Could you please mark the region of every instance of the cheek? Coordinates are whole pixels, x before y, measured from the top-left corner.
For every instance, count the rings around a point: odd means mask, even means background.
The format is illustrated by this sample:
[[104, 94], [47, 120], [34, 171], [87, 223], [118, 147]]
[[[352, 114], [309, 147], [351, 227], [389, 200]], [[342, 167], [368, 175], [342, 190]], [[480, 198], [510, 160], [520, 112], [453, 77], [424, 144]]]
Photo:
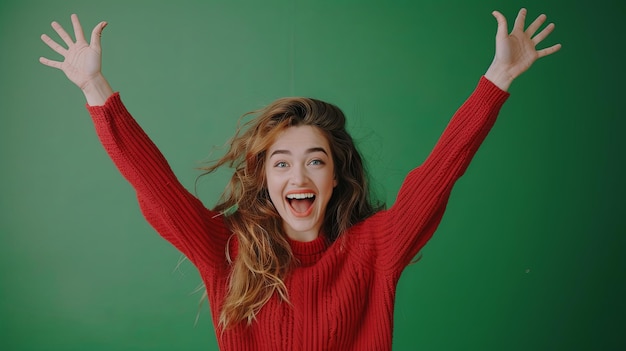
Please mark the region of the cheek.
[[334, 190], [335, 187], [337, 186], [338, 182], [336, 178], [332, 172], [328, 174], [327, 174], [321, 179], [321, 183], [324, 189], [328, 192], [327, 197], [329, 198]]
[[282, 190], [279, 183], [276, 178], [271, 176], [271, 175], [266, 173], [266, 186], [270, 199], [274, 204], [281, 199], [282, 195]]
[[331, 182], [332, 188], [333, 188], [337, 187], [338, 183], [338, 178], [336, 173], [336, 169], [333, 164], [332, 170], [330, 171], [329, 178], [333, 179], [332, 180]]

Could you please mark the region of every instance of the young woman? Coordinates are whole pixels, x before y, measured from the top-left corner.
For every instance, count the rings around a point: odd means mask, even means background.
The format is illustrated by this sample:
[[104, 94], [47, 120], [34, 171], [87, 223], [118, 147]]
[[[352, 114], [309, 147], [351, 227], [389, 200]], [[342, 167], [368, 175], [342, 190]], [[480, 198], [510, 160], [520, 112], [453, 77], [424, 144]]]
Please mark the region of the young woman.
[[100, 140], [119, 170], [135, 189], [144, 216], [159, 233], [176, 247], [197, 267], [205, 284], [220, 349], [228, 350], [382, 350], [391, 348], [395, 290], [402, 271], [430, 238], [440, 222], [453, 185], [463, 173], [494, 122], [512, 81], [531, 66], [536, 59], [560, 50], [559, 44], [540, 50], [534, 49], [554, 28], [553, 23], [538, 31], [546, 19], [542, 14], [525, 29], [526, 9], [521, 9], [509, 35], [505, 16], [494, 10], [498, 25], [494, 60], [471, 95], [455, 114], [427, 160], [407, 175], [393, 206], [386, 210], [376, 209], [370, 202], [362, 160], [345, 128], [344, 115], [336, 106], [310, 98], [283, 98], [255, 113], [256, 117], [236, 133], [226, 154], [206, 170], [210, 172], [222, 166], [232, 166], [234, 173], [220, 202], [215, 209], [209, 210], [180, 184], [160, 152], [131, 116], [101, 73], [100, 35], [107, 23], [101, 22], [92, 30], [90, 43], [86, 42], [77, 15], [71, 15], [76, 41], [56, 21], [51, 24], [68, 48], [63, 47], [44, 34], [41, 39], [65, 59], [61, 62], [40, 58], [42, 64], [62, 70], [83, 92]]

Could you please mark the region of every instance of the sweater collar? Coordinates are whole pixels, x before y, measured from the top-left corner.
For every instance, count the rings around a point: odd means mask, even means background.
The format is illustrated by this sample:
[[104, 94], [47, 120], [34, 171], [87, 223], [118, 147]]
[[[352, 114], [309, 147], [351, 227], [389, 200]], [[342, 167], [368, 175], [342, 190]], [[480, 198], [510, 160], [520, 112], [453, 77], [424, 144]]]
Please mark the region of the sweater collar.
[[287, 239], [291, 247], [292, 251], [294, 255], [300, 262], [302, 266], [307, 267], [315, 264], [322, 256], [328, 247], [328, 241], [324, 235], [320, 234], [317, 238], [312, 241], [308, 242], [304, 242], [293, 240], [287, 237]]

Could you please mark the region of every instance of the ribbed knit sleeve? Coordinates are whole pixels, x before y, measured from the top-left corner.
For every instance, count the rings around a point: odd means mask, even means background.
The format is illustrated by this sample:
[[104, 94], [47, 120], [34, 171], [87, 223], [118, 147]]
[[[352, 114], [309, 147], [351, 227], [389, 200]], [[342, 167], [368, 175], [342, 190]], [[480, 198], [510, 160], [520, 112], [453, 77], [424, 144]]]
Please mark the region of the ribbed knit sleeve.
[[462, 106], [457, 110], [432, 151], [423, 164], [409, 173], [400, 189], [394, 204], [388, 211], [384, 211], [372, 217], [370, 225], [375, 227], [372, 232], [376, 239], [377, 250], [380, 257], [380, 264], [399, 273], [415, 256], [431, 237], [441, 220], [453, 186], [464, 173], [477, 150], [492, 127], [501, 107], [508, 97], [508, 93], [500, 89], [483, 76], [474, 91]]
[[118, 93], [114, 93], [103, 106], [86, 106], [93, 120], [97, 134], [106, 151], [121, 173], [130, 183], [135, 190], [140, 207], [145, 217], [161, 236], [170, 242], [198, 267], [223, 263], [224, 251], [228, 235], [222, 218], [205, 208], [199, 200], [185, 189], [177, 179], [164, 157], [124, 106]]

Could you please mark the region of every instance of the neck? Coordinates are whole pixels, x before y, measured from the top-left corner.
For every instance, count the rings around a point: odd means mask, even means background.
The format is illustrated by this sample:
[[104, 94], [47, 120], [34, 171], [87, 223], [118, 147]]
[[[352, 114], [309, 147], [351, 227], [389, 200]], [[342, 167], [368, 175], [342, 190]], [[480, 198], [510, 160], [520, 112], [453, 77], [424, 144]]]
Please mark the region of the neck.
[[315, 240], [318, 238], [320, 229], [318, 228], [314, 228], [310, 230], [306, 231], [297, 231], [290, 228], [284, 228], [286, 234], [289, 239], [294, 241], [305, 242], [310, 242]]

